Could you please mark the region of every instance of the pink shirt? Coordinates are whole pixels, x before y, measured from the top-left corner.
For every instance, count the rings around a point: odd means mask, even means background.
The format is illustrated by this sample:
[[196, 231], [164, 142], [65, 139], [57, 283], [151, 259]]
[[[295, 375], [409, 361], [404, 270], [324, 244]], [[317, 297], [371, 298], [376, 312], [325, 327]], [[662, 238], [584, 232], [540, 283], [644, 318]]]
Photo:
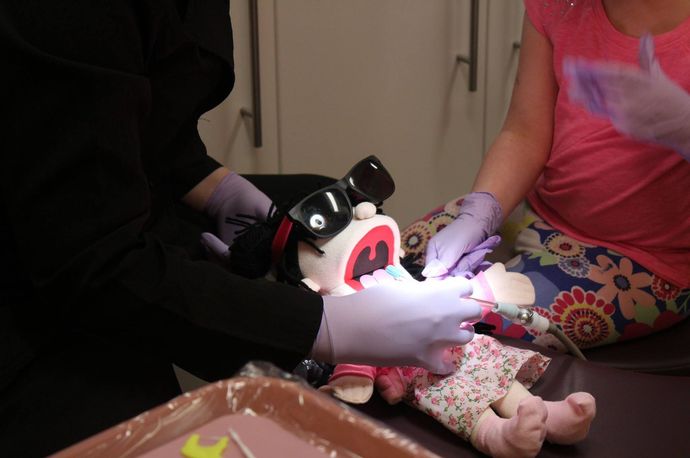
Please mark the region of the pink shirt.
[[[555, 110], [555, 125], [552, 150], [544, 171], [535, 188], [528, 196], [528, 201], [536, 212], [555, 228], [582, 241], [610, 248], [632, 259], [664, 279], [682, 287], [690, 287], [690, 164], [671, 149], [633, 140], [618, 134], [607, 120], [591, 116], [581, 108], [569, 102], [566, 90], [559, 90]], [[538, 31], [549, 39], [553, 47], [554, 71], [559, 88], [564, 89], [568, 83], [563, 80], [562, 61], [565, 56], [578, 56], [593, 59], [616, 61], [637, 65], [639, 40], [623, 34], [611, 25], [600, 0], [579, 0], [569, 7], [570, 1], [525, 0], [528, 18]], [[690, 18], [671, 31], [654, 37], [656, 52], [661, 66], [668, 76], [690, 92]]]

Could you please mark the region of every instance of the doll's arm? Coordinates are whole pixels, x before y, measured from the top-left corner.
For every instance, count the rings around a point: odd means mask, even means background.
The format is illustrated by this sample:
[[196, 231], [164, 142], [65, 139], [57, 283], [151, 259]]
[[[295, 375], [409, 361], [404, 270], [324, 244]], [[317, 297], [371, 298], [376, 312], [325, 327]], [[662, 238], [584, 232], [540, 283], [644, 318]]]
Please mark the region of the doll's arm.
[[374, 380], [378, 372], [378, 368], [372, 366], [344, 364], [340, 364], [336, 366], [333, 374], [329, 380], [328, 384], [320, 388], [321, 391], [329, 392], [336, 397], [346, 402], [356, 404], [362, 404], [367, 402], [371, 397], [373, 393]]
[[341, 364], [336, 366], [334, 372], [329, 381], [328, 385], [321, 387], [321, 391], [329, 392], [343, 401], [356, 404], [365, 403], [370, 399], [373, 393], [374, 382], [381, 396], [390, 404], [395, 404], [402, 400], [406, 390], [402, 375], [399, 368], [395, 367], [378, 368], [369, 366]]
[[504, 302], [514, 304], [520, 306], [530, 306], [534, 304], [535, 300], [535, 289], [530, 279], [526, 275], [515, 272], [507, 272], [504, 265], [500, 263], [494, 263], [486, 270], [479, 273], [469, 281], [473, 286], [472, 298], [490, 303], [499, 302]]
[[407, 386], [406, 384], [410, 380], [405, 380], [399, 367], [388, 367], [379, 369], [375, 382], [376, 387], [380, 395], [391, 405], [395, 404], [401, 401], [405, 394]]

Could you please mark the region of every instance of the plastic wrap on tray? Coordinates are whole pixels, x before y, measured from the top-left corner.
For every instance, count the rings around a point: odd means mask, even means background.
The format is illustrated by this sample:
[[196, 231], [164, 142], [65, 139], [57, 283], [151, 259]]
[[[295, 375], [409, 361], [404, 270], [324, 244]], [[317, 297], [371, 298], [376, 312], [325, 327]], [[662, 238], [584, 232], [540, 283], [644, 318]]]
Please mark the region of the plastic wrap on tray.
[[59, 458], [78, 457], [132, 457], [155, 458], [169, 456], [187, 457], [216, 456], [223, 457], [280, 456], [377, 457], [390, 456], [403, 457], [436, 456], [425, 448], [376, 421], [364, 416], [345, 405], [313, 389], [299, 378], [281, 371], [268, 363], [250, 363], [241, 370], [236, 377], [210, 384], [177, 397], [165, 404], [152, 409], [74, 445], [54, 455]]

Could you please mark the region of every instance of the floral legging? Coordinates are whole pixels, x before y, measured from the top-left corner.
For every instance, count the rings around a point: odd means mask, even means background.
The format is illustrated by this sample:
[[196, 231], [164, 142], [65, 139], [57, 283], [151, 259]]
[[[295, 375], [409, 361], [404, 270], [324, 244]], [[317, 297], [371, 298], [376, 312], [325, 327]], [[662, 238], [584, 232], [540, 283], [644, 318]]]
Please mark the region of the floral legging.
[[[505, 243], [513, 247], [516, 256], [505, 263], [507, 270], [526, 274], [534, 284], [536, 292], [535, 310], [561, 326], [564, 332], [582, 349], [640, 337], [666, 328], [690, 315], [690, 289], [682, 289], [657, 276], [631, 259], [606, 248], [585, 244], [565, 235], [547, 224], [528, 208], [521, 220], [505, 223], [499, 231]], [[414, 222], [402, 232], [401, 242], [406, 254], [420, 255], [415, 262], [423, 264], [423, 256], [428, 240], [457, 216], [462, 197], [433, 210], [422, 218]], [[495, 326], [494, 333], [531, 341], [539, 345], [565, 351], [563, 345], [552, 335], [526, 329], [490, 312], [482, 321]]]

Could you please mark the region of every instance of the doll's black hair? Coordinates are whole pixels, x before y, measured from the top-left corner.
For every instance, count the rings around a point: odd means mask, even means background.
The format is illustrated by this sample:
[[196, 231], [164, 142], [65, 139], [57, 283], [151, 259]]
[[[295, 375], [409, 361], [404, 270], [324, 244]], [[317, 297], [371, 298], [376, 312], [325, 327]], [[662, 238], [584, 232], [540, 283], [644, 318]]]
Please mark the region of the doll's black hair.
[[[310, 192], [301, 192], [279, 208], [274, 203], [269, 210], [266, 221], [258, 221], [247, 225], [242, 229], [230, 248], [230, 269], [234, 272], [248, 278], [257, 278], [264, 277], [270, 270], [272, 266], [272, 254], [271, 249], [272, 243], [281, 222], [289, 210]], [[306, 243], [323, 255], [322, 250], [316, 246], [313, 240], [299, 225], [293, 225], [288, 238], [282, 255], [275, 266], [277, 280], [289, 284], [303, 286], [301, 282], [303, 276], [300, 270], [297, 255], [297, 246], [300, 241]]]

